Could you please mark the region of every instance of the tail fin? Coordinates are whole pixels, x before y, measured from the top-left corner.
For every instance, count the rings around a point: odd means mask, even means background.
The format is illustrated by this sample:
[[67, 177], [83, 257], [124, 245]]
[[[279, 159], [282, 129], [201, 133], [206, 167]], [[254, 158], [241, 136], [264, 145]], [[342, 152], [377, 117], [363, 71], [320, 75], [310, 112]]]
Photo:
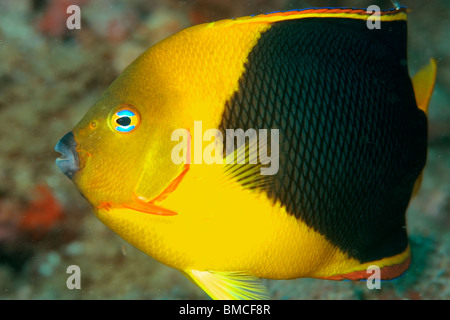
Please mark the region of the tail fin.
[[[436, 65], [436, 61], [431, 57], [430, 63], [420, 69], [413, 78], [412, 81], [414, 89], [416, 101], [418, 108], [422, 110], [427, 116], [428, 108], [432, 93], [435, 83], [437, 66]], [[417, 179], [414, 185], [412, 196], [414, 197], [419, 191], [423, 176], [423, 170]]]
[[428, 108], [435, 82], [437, 66], [436, 67], [436, 62], [433, 58], [430, 59], [430, 63], [420, 69], [412, 79], [416, 100], [417, 106], [427, 114]]

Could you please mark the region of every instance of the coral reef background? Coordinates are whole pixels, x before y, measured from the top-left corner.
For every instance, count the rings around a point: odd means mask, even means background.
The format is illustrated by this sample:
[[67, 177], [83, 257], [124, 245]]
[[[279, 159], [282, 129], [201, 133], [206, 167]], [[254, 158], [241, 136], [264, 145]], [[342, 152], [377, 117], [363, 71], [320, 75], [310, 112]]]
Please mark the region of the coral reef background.
[[[1, 0], [0, 5], [0, 299], [208, 299], [207, 295], [177, 271], [164, 266], [131, 246], [97, 220], [86, 202], [67, 178], [59, 172], [53, 161], [58, 155], [53, 149], [57, 141], [74, 126], [120, 72], [142, 52], [156, 42], [184, 28], [194, 24], [227, 18], [275, 11], [325, 6], [364, 7], [375, 4], [384, 9], [393, 7], [391, 1], [313, 0], [193, 0], [189, 1], [167, 0]], [[450, 299], [450, 293], [450, 81], [450, 1], [443, 0], [425, 1], [399, 1], [410, 9], [408, 47], [410, 74], [414, 73], [432, 57], [438, 61], [438, 77], [429, 110], [429, 146], [428, 161], [421, 190], [411, 203], [407, 213], [413, 257], [410, 270], [398, 280], [382, 282], [380, 290], [369, 290], [364, 282], [339, 282], [310, 279], [282, 281], [266, 280], [273, 299]], [[81, 30], [68, 30], [66, 8], [73, 3], [81, 8]], [[71, 265], [79, 265], [81, 272], [81, 290], [68, 290], [66, 268]]]

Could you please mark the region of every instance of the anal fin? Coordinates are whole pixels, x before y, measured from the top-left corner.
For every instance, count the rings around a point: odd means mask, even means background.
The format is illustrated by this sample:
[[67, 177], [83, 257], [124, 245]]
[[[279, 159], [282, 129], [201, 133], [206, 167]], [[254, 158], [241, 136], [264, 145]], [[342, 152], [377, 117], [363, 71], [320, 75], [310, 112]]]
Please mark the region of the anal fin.
[[266, 300], [271, 298], [266, 287], [262, 284], [261, 279], [242, 272], [222, 272], [208, 271], [188, 270], [183, 272], [187, 277], [201, 288], [213, 299], [218, 300]]

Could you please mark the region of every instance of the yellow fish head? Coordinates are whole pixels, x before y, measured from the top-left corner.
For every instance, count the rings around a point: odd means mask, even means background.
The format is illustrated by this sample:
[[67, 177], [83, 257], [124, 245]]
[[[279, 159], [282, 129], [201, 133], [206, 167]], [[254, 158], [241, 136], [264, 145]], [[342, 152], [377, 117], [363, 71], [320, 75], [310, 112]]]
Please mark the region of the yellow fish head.
[[[171, 134], [175, 128], [183, 127], [183, 117], [173, 117], [170, 113], [177, 104], [176, 95], [159, 89], [158, 83], [164, 77], [158, 69], [157, 63], [142, 63], [142, 58], [136, 61], [123, 72], [77, 125], [57, 143], [55, 150], [63, 154], [55, 161], [62, 172], [72, 180], [86, 199], [97, 209], [115, 207], [125, 207], [137, 209], [145, 212], [163, 214], [152, 204], [157, 201], [184, 170], [184, 164], [175, 164], [171, 159], [171, 152], [174, 143], [171, 143]], [[175, 119], [181, 119], [178, 123]]]

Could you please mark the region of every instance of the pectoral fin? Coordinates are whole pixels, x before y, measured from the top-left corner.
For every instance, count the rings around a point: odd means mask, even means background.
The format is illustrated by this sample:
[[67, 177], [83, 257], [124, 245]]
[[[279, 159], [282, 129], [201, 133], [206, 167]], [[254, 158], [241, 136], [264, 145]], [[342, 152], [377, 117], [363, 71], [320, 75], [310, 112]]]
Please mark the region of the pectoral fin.
[[178, 214], [175, 212], [158, 205], [153, 201], [149, 202], [142, 200], [137, 197], [135, 197], [135, 201], [131, 203], [123, 204], [120, 206], [127, 208], [138, 211], [146, 213], [151, 214], [166, 216], [172, 216]]
[[201, 288], [212, 298], [216, 300], [256, 300], [271, 299], [266, 287], [262, 284], [260, 279], [256, 277], [240, 272], [220, 272], [208, 271], [188, 270], [184, 272], [187, 277]]
[[[278, 167], [278, 134], [276, 137], [277, 141], [268, 140], [267, 136], [261, 135], [260, 134], [259, 139], [250, 139], [249, 143], [244, 143], [231, 153], [226, 154], [224, 170], [225, 175], [238, 182], [244, 189], [264, 189], [265, 186], [273, 183], [273, 175], [268, 175], [264, 174], [264, 170], [267, 170], [267, 155], [277, 150], [277, 163], [276, 167]], [[276, 144], [276, 149], [272, 147], [271, 143]], [[227, 137], [227, 139], [234, 139], [231, 137]]]
[[167, 209], [159, 205], [167, 196], [175, 190], [186, 174], [189, 169], [189, 164], [186, 164], [182, 173], [175, 178], [166, 188], [164, 191], [155, 198], [151, 200], [147, 200], [142, 196], [138, 194], [134, 194], [134, 200], [132, 203], [122, 204], [122, 206], [128, 208], [139, 211], [151, 214], [162, 215], [167, 216], [176, 215], [177, 213]]

